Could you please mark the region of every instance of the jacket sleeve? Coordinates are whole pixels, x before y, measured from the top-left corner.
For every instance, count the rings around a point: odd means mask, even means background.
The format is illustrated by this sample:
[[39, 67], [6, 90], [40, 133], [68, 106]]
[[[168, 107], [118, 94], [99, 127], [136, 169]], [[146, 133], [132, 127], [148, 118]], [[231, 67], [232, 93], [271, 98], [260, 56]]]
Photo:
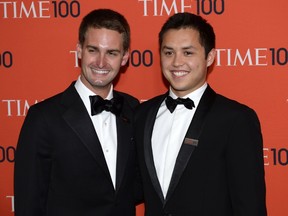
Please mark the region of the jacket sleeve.
[[49, 142], [48, 129], [46, 125], [44, 116], [36, 107], [32, 106], [29, 110], [20, 133], [15, 156], [14, 179], [15, 212], [15, 216], [39, 216], [46, 215], [45, 210], [45, 206], [47, 198], [49, 183], [51, 164], [51, 146], [49, 146]]
[[256, 112], [248, 108], [237, 117], [230, 131], [228, 144], [226, 154], [226, 165], [227, 169], [230, 195], [232, 202], [234, 215], [245, 216], [266, 216], [265, 189], [264, 164], [263, 153], [263, 144], [260, 124]]

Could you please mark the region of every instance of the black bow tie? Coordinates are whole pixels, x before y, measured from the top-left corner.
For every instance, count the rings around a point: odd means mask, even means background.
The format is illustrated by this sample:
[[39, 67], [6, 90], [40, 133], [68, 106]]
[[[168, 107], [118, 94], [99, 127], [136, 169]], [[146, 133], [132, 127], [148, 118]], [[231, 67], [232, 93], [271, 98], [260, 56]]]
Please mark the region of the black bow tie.
[[168, 96], [165, 101], [167, 107], [172, 114], [178, 104], [182, 104], [183, 105], [188, 109], [193, 109], [191, 108], [195, 107], [194, 102], [189, 98], [184, 98], [186, 99], [181, 98], [173, 99], [172, 97]]
[[91, 112], [92, 116], [101, 113], [103, 110], [108, 111], [109, 111], [117, 116], [119, 116], [121, 112], [122, 108], [123, 102], [122, 98], [113, 98], [110, 100], [104, 100], [101, 96], [97, 95], [93, 96], [89, 96], [91, 104]]

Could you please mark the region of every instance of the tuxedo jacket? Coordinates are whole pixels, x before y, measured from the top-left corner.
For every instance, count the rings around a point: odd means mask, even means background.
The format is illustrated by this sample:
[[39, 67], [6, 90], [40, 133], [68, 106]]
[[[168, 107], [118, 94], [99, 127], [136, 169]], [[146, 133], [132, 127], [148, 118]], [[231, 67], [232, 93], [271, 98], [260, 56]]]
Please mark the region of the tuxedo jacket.
[[197, 108], [177, 157], [171, 180], [167, 194], [164, 198], [157, 176], [152, 152], [151, 139], [153, 128], [158, 110], [168, 93], [156, 97], [141, 104], [135, 115], [135, 140], [137, 148], [141, 173], [143, 182], [146, 216], [194, 216], [266, 216], [265, 189], [262, 137], [258, 119], [254, 111], [246, 106], [217, 94], [208, 86], [203, 95]]
[[124, 215], [135, 216], [135, 204], [134, 187], [136, 171], [136, 151], [132, 141], [132, 121], [134, 109], [138, 104], [138, 100], [127, 94], [114, 91], [114, 97], [124, 97], [124, 103], [121, 115], [116, 117], [117, 133], [117, 156], [116, 179], [116, 188], [114, 188], [100, 143], [92, 122], [85, 106], [72, 83], [70, 87], [63, 92], [51, 98], [30, 107], [20, 134], [15, 157], [14, 189], [15, 195], [15, 216], [114, 216]]

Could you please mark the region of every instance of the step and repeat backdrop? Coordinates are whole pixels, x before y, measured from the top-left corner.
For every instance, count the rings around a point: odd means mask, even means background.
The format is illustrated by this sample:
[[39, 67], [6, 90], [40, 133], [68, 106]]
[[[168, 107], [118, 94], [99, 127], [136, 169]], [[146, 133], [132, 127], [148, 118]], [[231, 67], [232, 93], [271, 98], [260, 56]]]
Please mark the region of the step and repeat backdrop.
[[[275, 1], [267, 0], [244, 0], [238, 1], [222, 0], [78, 0], [0, 0], [0, 216], [14, 216], [13, 172], [15, 149], [20, 129], [30, 106], [65, 89], [73, 80], [77, 79], [80, 71], [76, 55], [76, 48], [79, 25], [83, 16], [95, 8], [111, 8], [125, 15], [130, 24], [132, 33], [131, 55], [128, 69], [120, 75], [120, 79], [116, 84], [116, 89], [130, 93], [142, 101], [146, 100], [167, 90], [165, 86], [161, 75], [158, 50], [158, 33], [165, 20], [172, 14], [185, 11], [201, 15], [213, 25], [217, 36], [217, 56], [214, 68], [208, 79], [211, 86], [218, 92], [248, 105], [256, 110], [261, 122], [264, 141], [264, 159], [266, 175], [268, 214], [272, 216], [283, 216], [288, 215], [287, 197], [288, 193], [288, 83], [288, 40], [287, 19], [288, 1], [284, 0]], [[144, 205], [137, 207], [137, 216], [142, 216], [144, 212]]]

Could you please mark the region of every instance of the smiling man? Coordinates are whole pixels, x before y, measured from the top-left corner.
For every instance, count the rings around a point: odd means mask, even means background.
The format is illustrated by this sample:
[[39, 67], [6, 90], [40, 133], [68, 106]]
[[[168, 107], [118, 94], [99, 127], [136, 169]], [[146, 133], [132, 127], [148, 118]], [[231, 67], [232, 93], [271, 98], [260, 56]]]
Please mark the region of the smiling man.
[[17, 147], [15, 159], [15, 174], [14, 178], [15, 192], [15, 216], [117, 216], [121, 215], [130, 216], [135, 216], [136, 193], [141, 197], [141, 188], [136, 187], [136, 167], [136, 153], [132, 141], [132, 122], [134, 109], [139, 103], [137, 99], [129, 95], [113, 89], [113, 81], [118, 75], [121, 67], [127, 63], [129, 55], [130, 35], [130, 28], [125, 18], [120, 14], [114, 11], [106, 9], [99, 9], [91, 12], [83, 18], [79, 30], [79, 42], [77, 46], [77, 51], [81, 64], [81, 73], [77, 81], [73, 83], [63, 92], [31, 107], [21, 130]]
[[216, 93], [207, 82], [208, 68], [213, 64], [215, 57], [215, 35], [212, 26], [200, 16], [188, 13], [179, 13], [170, 17], [163, 26], [159, 34], [159, 45], [162, 73], [170, 84], [169, 91], [141, 104], [135, 115], [135, 138], [144, 190], [145, 206], [145, 216], [262, 216], [266, 216], [264, 167], [261, 129], [257, 115], [251, 108]]

